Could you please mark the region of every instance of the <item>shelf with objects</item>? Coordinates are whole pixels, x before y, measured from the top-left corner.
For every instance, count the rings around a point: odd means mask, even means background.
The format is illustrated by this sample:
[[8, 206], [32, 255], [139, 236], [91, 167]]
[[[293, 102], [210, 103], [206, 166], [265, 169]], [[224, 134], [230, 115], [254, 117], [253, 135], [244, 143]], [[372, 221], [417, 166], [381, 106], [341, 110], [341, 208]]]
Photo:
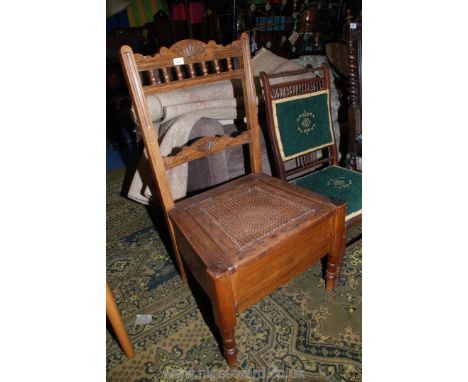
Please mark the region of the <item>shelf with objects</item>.
[[296, 58], [303, 55], [324, 54], [324, 47], [327, 42], [332, 40], [336, 37], [338, 26], [342, 25], [343, 1], [335, 2], [324, 0], [319, 1], [297, 0], [250, 0], [250, 4], [245, 11], [238, 10], [238, 33], [245, 31], [250, 33], [253, 50], [259, 49], [263, 47], [270, 50], [276, 54], [286, 58]]

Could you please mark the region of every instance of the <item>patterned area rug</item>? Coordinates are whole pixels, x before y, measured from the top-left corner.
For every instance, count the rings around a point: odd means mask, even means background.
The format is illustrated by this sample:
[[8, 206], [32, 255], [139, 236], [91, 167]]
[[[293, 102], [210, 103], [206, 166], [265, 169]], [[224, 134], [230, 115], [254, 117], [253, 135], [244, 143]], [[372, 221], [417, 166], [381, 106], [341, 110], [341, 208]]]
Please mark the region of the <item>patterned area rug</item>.
[[[107, 277], [136, 352], [134, 360], [126, 359], [111, 332], [107, 330], [107, 380], [112, 382], [189, 381], [361, 381], [361, 246], [346, 252], [339, 284], [333, 293], [327, 295], [321, 273], [321, 265], [317, 264], [271, 295], [237, 316], [236, 338], [238, 347], [238, 368], [230, 371], [220, 352], [218, 342], [212, 332], [213, 325], [207, 317], [209, 310], [203, 298], [195, 297], [190, 288], [180, 280], [172, 259], [161, 217], [148, 212], [147, 208], [121, 196], [123, 172], [108, 173], [107, 186]], [[152, 314], [152, 321], [146, 325], [135, 325], [136, 314]]]

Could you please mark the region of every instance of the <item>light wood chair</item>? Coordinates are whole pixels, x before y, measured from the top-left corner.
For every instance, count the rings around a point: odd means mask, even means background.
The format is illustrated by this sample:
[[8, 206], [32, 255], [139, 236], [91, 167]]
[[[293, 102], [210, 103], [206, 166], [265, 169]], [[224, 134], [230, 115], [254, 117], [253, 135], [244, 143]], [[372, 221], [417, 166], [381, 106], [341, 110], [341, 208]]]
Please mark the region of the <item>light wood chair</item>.
[[123, 322], [118, 308], [114, 298], [110, 287], [108, 282], [106, 280], [106, 315], [122, 349], [127, 358], [130, 359], [134, 358], [135, 355], [134, 350]]
[[[347, 204], [346, 215], [346, 228], [362, 222], [362, 177], [360, 173], [338, 166], [337, 150], [330, 107], [330, 73], [327, 63], [320, 67], [285, 73], [272, 74], [260, 73], [265, 96], [265, 106], [267, 117], [267, 126], [274, 159], [275, 175], [281, 179], [331, 198], [344, 200]], [[348, 248], [360, 242], [360, 235], [346, 243]]]
[[[215, 322], [221, 334], [223, 351], [229, 365], [235, 367], [237, 359], [235, 336], [236, 312], [243, 311], [260, 300], [328, 254], [325, 288], [330, 291], [334, 287], [344, 248], [344, 224], [345, 204], [331, 201], [325, 197], [262, 174], [259, 131], [255, 90], [251, 68], [248, 36], [244, 33], [240, 39], [227, 46], [218, 45], [212, 41], [207, 44], [194, 40], [183, 40], [153, 56], [134, 54], [128, 45], [121, 48], [121, 61], [150, 165], [156, 181], [156, 188], [164, 211], [181, 277], [186, 281], [186, 272], [190, 271], [196, 281], [210, 299]], [[220, 81], [240, 79], [242, 83], [247, 130], [236, 136], [202, 137], [172, 156], [161, 157], [157, 134], [152, 124], [146, 98], [150, 94]], [[175, 203], [165, 171], [179, 165], [226, 149], [233, 146], [248, 144], [251, 173]]]

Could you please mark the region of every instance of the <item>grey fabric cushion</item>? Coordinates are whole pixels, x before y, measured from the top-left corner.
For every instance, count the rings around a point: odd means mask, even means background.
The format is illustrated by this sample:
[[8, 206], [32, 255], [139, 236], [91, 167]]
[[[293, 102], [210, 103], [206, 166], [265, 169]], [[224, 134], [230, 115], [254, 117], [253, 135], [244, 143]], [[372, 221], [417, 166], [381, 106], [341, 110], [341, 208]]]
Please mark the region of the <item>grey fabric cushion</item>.
[[[189, 162], [188, 167], [188, 175], [187, 194], [194, 193], [225, 182], [231, 179], [236, 178], [245, 174], [245, 167], [244, 146], [235, 146], [219, 153], [215, 154]], [[189, 142], [203, 136], [214, 135], [220, 136], [226, 134], [231, 135], [239, 130], [234, 124], [222, 125], [218, 120], [207, 118], [201, 118], [194, 124], [189, 137]], [[272, 175], [267, 153], [265, 139], [261, 131], [261, 148], [263, 172], [268, 175]]]
[[[189, 162], [188, 167], [188, 176], [187, 193], [191, 193], [205, 189], [209, 187], [229, 180], [228, 170], [227, 151], [222, 152], [205, 157]], [[194, 124], [189, 137], [189, 142], [197, 138], [204, 136], [211, 136], [215, 135], [220, 136], [224, 135], [223, 125], [217, 120], [208, 118], [201, 118]]]
[[281, 65], [288, 61], [287, 59], [276, 55], [270, 51], [262, 47], [251, 60], [251, 66], [252, 72], [254, 76], [259, 76], [260, 71], [264, 71], [267, 73], [271, 73]]

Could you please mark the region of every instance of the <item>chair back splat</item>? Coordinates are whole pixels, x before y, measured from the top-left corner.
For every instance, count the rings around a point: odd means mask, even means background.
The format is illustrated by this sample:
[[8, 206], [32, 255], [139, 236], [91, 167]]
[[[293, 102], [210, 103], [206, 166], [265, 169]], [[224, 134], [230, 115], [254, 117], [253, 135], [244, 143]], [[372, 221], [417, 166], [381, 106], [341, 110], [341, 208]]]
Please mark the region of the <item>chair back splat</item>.
[[[327, 255], [326, 289], [332, 291], [337, 279], [344, 248], [343, 234], [346, 203], [338, 202], [275, 178], [262, 174], [256, 95], [251, 69], [249, 41], [247, 34], [243, 34], [240, 39], [227, 46], [191, 40], [183, 40], [153, 56], [134, 54], [129, 46], [121, 47], [121, 60], [146, 152], [166, 218], [177, 263], [182, 279], [186, 280], [186, 269], [210, 300], [214, 319], [221, 335], [223, 352], [230, 367], [236, 367], [237, 353], [235, 338], [236, 314], [250, 307]], [[162, 156], [156, 130], [152, 123], [146, 96], [165, 91], [175, 91], [188, 87], [235, 79], [241, 79], [247, 130], [236, 136], [205, 136], [167, 156]], [[249, 144], [250, 173], [200, 193], [175, 202], [166, 172], [182, 164], [235, 146]]]
[[[289, 180], [301, 175], [302, 173], [328, 165], [338, 165], [337, 150], [333, 130], [329, 101], [330, 81], [328, 67], [325, 63], [321, 67], [312, 69], [306, 69], [293, 72], [273, 74], [260, 73], [265, 94], [265, 105], [267, 117], [268, 131], [274, 154], [274, 161], [276, 173], [281, 179]], [[320, 96], [318, 110], [308, 110], [308, 106], [311, 97]], [[292, 105], [301, 110], [297, 115], [293, 114]], [[292, 125], [299, 126], [294, 130], [295, 136], [291, 130]], [[318, 140], [317, 144], [310, 145], [310, 141]], [[317, 75], [318, 71], [322, 71], [322, 76]], [[295, 121], [288, 120], [287, 116]], [[314, 120], [319, 117], [318, 123]]]
[[[151, 56], [135, 55], [129, 46], [122, 46], [121, 51], [121, 60], [138, 122], [140, 127], [149, 161], [155, 171], [154, 175], [157, 181], [158, 189], [165, 211], [173, 207], [174, 203], [164, 171], [184, 163], [210, 155], [236, 145], [250, 144], [250, 163], [252, 172], [258, 174], [262, 172], [259, 131], [255, 88], [252, 76], [246, 74], [251, 73], [249, 45], [248, 38], [242, 38], [227, 46], [218, 45], [212, 41], [206, 43], [196, 40], [183, 40], [168, 48], [163, 47], [158, 54]], [[159, 149], [158, 138], [153, 126], [146, 102], [146, 95], [174, 90], [225, 80], [241, 79], [242, 85], [248, 130], [236, 137], [204, 137], [199, 139], [190, 146], [186, 146], [183, 150], [176, 155], [162, 158]], [[238, 68], [234, 69], [234, 63], [238, 63]]]

